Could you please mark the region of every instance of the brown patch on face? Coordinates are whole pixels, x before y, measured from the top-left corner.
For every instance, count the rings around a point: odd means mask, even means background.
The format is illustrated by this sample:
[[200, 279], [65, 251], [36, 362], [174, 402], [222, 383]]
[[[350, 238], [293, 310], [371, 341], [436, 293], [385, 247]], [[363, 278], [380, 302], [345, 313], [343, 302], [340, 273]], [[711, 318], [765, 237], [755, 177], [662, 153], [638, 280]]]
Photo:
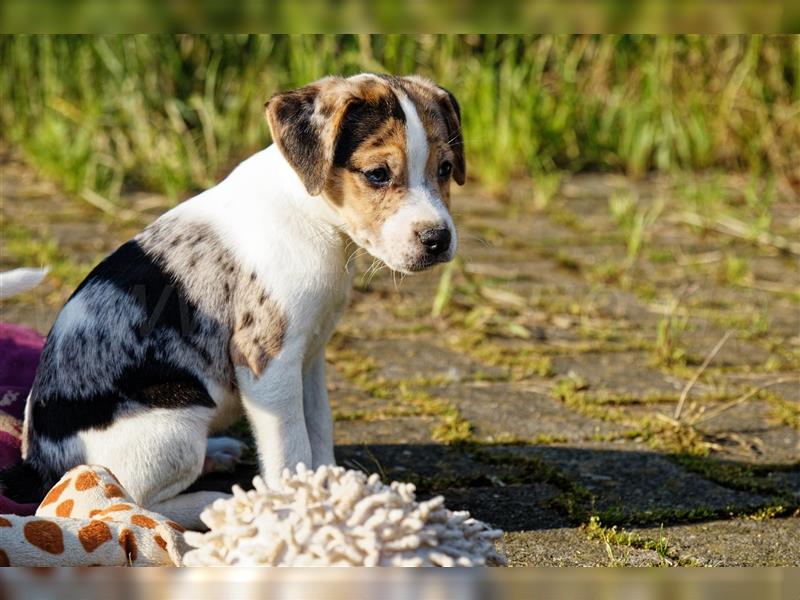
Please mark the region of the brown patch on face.
[[64, 490], [68, 487], [71, 482], [71, 479], [68, 479], [53, 487], [48, 493], [43, 500], [40, 506], [45, 506], [57, 501], [59, 497]]
[[56, 516], [63, 517], [70, 517], [74, 504], [74, 502], [71, 498], [60, 503], [56, 508]]
[[94, 521], [79, 530], [78, 539], [85, 550], [90, 553], [103, 544], [113, 538], [110, 527], [106, 523], [99, 521]]
[[140, 514], [136, 514], [131, 517], [131, 523], [138, 526], [151, 529], [155, 528], [157, 524], [156, 521], [151, 518]]
[[157, 536], [154, 536], [154, 540], [159, 547], [163, 549], [162, 550], [166, 551], [167, 549], [167, 543], [164, 539], [164, 538], [159, 535], [155, 535]]
[[[333, 167], [325, 187], [325, 197], [349, 225], [350, 231], [368, 239], [374, 237], [388, 217], [398, 210], [405, 197], [408, 184], [406, 149], [405, 117], [396, 92], [385, 78], [370, 77], [364, 78], [360, 86], [361, 99], [349, 108], [342, 122], [341, 130], [337, 140]], [[380, 168], [387, 169], [390, 180], [387, 185], [377, 186], [370, 183], [366, 176], [366, 172]]]
[[84, 491], [93, 487], [97, 486], [100, 482], [97, 474], [92, 471], [87, 471], [80, 474], [76, 479], [75, 486], [76, 490], [80, 491]]
[[12, 523], [8, 520], [3, 517], [0, 517], [0, 527], [11, 527]]
[[50, 521], [42, 520], [37, 520], [26, 523], [23, 530], [25, 539], [31, 544], [42, 550], [51, 554], [60, 554], [64, 552], [63, 534], [60, 528], [57, 524]]
[[[393, 124], [381, 147], [370, 147], [368, 141], [354, 152], [347, 167], [334, 167], [325, 189], [325, 197], [335, 205], [337, 211], [348, 224], [350, 232], [358, 232], [363, 236], [372, 239], [376, 236], [384, 222], [392, 215], [397, 212], [405, 199], [407, 191], [407, 179], [405, 155], [405, 135], [400, 126]], [[375, 168], [386, 168], [390, 171], [391, 183], [383, 187], [371, 186], [364, 173]]]
[[136, 539], [134, 533], [128, 529], [123, 529], [120, 534], [119, 539], [119, 543], [128, 558], [130, 563], [132, 563], [136, 561], [138, 554], [138, 549]]

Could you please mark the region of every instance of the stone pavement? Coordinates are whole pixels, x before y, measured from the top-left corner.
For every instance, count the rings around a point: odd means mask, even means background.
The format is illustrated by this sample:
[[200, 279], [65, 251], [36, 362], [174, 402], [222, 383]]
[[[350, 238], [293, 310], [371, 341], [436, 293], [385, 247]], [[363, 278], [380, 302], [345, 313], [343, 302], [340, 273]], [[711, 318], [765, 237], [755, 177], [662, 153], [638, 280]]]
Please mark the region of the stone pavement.
[[[800, 234], [800, 202], [791, 189], [769, 190], [740, 177], [652, 178], [636, 182], [612, 174], [565, 177], [549, 197], [524, 181], [509, 187], [507, 197], [495, 200], [473, 185], [455, 192], [454, 212], [460, 231], [460, 259], [452, 265], [401, 280], [384, 269], [368, 280], [364, 261], [355, 281], [352, 304], [329, 349], [329, 388], [336, 421], [337, 456], [340, 464], [416, 483], [421, 496], [443, 494], [451, 508], [465, 509], [506, 531], [504, 543], [511, 565], [800, 565], [800, 279], [797, 256], [780, 248]], [[163, 198], [140, 193], [127, 197], [125, 218], [107, 215], [82, 201], [68, 198], [6, 152], [2, 153], [2, 238], [0, 269], [51, 264], [54, 274], [37, 290], [4, 303], [1, 318], [47, 331], [59, 306], [96, 261], [165, 209]], [[225, 489], [234, 478], [246, 483], [256, 468], [251, 458], [232, 476], [208, 477], [196, 486]], [[674, 418], [679, 399], [693, 378], [680, 417]], [[716, 355], [710, 351], [731, 331]], [[247, 436], [244, 423], [235, 432]]]

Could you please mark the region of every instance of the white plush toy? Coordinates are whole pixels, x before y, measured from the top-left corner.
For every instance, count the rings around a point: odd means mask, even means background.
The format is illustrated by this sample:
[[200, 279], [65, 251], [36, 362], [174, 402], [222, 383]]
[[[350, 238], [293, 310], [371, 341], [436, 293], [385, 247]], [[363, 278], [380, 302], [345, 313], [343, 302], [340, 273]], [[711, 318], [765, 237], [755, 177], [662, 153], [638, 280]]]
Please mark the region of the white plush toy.
[[259, 476], [253, 480], [255, 489], [247, 492], [234, 485], [232, 498], [217, 501], [202, 513], [201, 518], [211, 531], [204, 533], [186, 532], [186, 542], [194, 548], [183, 556], [183, 565], [190, 566], [236, 565], [247, 566], [466, 566], [505, 565], [505, 558], [496, 550], [494, 542], [503, 534], [470, 517], [468, 512], [453, 512], [445, 508], [442, 496], [423, 502], [416, 502], [413, 484], [394, 482], [388, 486], [382, 483], [376, 473], [368, 477], [363, 472], [323, 466], [313, 472], [300, 465], [295, 475], [284, 471], [281, 492], [268, 488]]

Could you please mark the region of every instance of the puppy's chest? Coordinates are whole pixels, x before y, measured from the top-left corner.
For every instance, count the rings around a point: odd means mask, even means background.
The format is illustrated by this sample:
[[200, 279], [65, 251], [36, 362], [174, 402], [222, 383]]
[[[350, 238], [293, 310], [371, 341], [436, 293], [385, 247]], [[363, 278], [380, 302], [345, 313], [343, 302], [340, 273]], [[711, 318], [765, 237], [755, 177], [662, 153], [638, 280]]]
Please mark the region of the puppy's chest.
[[319, 298], [315, 318], [308, 321], [304, 328], [304, 333], [307, 337], [307, 357], [311, 358], [322, 350], [332, 334], [348, 303], [350, 293], [350, 279], [348, 276], [340, 286]]

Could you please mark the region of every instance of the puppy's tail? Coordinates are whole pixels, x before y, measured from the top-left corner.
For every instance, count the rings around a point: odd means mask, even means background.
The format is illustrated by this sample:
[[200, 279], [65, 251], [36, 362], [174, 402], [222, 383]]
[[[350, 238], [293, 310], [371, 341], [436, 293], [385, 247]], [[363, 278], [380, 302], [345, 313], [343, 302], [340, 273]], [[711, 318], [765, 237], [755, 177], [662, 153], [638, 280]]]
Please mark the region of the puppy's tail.
[[49, 488], [40, 472], [30, 462], [24, 461], [0, 472], [0, 494], [18, 503], [37, 503], [41, 501]]
[[47, 268], [40, 269], [32, 268], [19, 268], [11, 271], [0, 273], [0, 298], [6, 298], [26, 291], [34, 287], [40, 283], [48, 272]]

